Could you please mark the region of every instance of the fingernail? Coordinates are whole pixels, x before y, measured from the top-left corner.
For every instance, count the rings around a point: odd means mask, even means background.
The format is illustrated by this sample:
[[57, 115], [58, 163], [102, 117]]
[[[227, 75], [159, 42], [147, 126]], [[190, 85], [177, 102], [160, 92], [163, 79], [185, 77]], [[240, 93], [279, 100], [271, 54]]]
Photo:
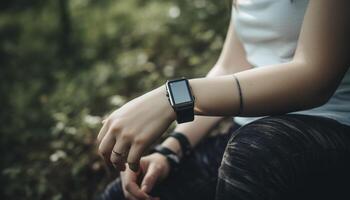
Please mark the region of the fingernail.
[[122, 164], [121, 171], [125, 171], [126, 170], [125, 163], [123, 166]]
[[125, 164], [122, 164], [118, 165], [119, 172], [120, 171], [125, 171], [126, 167], [125, 168]]
[[129, 168], [136, 173], [137, 173], [139, 168], [138, 164], [133, 163], [129, 163]]

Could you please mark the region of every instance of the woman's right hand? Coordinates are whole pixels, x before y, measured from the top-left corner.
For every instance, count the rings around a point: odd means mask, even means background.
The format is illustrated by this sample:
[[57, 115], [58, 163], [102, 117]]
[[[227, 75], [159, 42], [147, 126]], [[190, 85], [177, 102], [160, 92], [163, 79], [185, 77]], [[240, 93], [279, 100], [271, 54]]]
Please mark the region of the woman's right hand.
[[127, 200], [142, 200], [147, 199], [158, 200], [160, 197], [151, 197], [148, 193], [154, 188], [155, 184], [165, 179], [168, 175], [170, 171], [170, 166], [168, 162], [166, 157], [158, 153], [154, 153], [147, 156], [141, 158], [140, 163], [140, 170], [136, 173], [127, 167], [125, 171], [121, 172], [122, 189]]

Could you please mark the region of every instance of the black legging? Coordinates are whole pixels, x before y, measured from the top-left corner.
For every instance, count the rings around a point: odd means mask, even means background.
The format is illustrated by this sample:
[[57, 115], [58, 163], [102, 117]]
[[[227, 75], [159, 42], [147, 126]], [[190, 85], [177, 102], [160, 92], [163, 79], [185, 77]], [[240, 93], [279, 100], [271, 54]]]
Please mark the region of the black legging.
[[[204, 140], [196, 149], [194, 154], [187, 158], [178, 172], [172, 174], [151, 192], [156, 196], [160, 196], [162, 200], [173, 200], [177, 199], [186, 200], [204, 200], [209, 199], [224, 200], [260, 200], [291, 199], [350, 199], [350, 127], [327, 118], [302, 115], [290, 114], [286, 115], [263, 118], [241, 127], [233, 126], [229, 132], [233, 134], [221, 135]], [[114, 199], [124, 199], [120, 185], [120, 180], [116, 179], [105, 191], [100, 198], [105, 200]], [[222, 161], [221, 160], [224, 150], [225, 152]]]

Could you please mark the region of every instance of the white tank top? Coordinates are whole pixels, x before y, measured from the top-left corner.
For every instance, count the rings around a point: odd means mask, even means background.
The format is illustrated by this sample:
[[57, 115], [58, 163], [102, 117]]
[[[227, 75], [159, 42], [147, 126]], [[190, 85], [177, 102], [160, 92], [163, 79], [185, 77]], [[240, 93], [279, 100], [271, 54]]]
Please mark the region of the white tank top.
[[[249, 62], [253, 67], [261, 67], [273, 64], [288, 62], [293, 58], [296, 48], [298, 38], [306, 9], [309, 1], [305, 0], [237, 0], [236, 8], [233, 8], [232, 15], [236, 33], [243, 45]], [[312, 109], [303, 111], [295, 112], [301, 114], [328, 117], [336, 120], [344, 124], [350, 125], [350, 70], [348, 70], [339, 86], [334, 94], [327, 103], [319, 107]], [[236, 123], [243, 125], [258, 119], [249, 117], [234, 117]]]

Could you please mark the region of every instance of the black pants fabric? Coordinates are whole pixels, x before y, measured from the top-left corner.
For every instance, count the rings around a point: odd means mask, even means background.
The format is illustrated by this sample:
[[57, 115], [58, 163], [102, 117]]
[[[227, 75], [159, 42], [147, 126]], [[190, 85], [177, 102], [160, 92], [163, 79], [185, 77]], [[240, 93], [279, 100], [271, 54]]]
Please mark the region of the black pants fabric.
[[[277, 116], [263, 118], [241, 127], [234, 125], [228, 134], [206, 139], [198, 146], [193, 154], [184, 161], [180, 170], [172, 174], [152, 191], [153, 195], [158, 196], [163, 200], [173, 200], [177, 199], [186, 200], [214, 200], [260, 200], [291, 199], [350, 199], [350, 127], [327, 118], [292, 114]], [[119, 180], [112, 182], [101, 196], [103, 200], [116, 199], [124, 199]]]

